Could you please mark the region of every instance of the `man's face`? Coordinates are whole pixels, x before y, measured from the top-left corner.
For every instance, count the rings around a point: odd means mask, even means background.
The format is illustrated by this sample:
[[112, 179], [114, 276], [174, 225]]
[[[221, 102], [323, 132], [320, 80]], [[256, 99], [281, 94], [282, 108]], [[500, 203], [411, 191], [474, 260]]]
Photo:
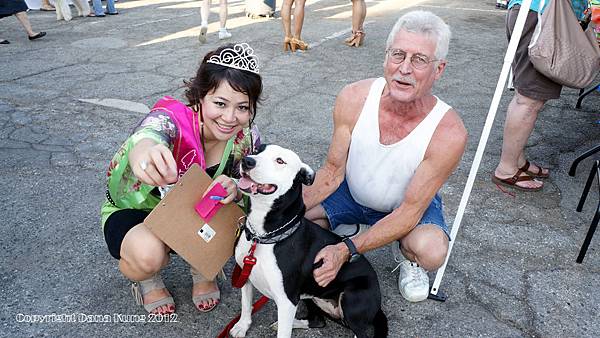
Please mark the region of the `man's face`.
[[391, 57], [390, 52], [386, 53], [384, 65], [384, 74], [392, 99], [402, 102], [412, 102], [429, 94], [435, 81], [441, 77], [446, 64], [445, 60], [429, 62], [424, 65], [421, 69], [413, 65], [411, 59], [418, 58], [422, 60], [435, 60], [435, 55], [436, 45], [435, 41], [424, 35], [400, 30], [396, 35], [394, 41], [390, 47], [398, 55], [405, 55], [405, 60], [399, 63]]

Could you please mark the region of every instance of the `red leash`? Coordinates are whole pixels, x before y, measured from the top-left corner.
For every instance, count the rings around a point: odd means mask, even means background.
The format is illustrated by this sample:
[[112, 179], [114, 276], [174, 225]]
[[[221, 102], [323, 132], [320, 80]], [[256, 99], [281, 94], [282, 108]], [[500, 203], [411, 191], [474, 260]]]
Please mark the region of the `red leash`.
[[240, 269], [239, 265], [236, 264], [232, 275], [232, 286], [236, 288], [240, 288], [244, 286], [248, 279], [250, 274], [253, 267], [257, 261], [254, 255], [258, 240], [254, 239], [249, 250], [248, 254], [245, 256], [243, 261], [244, 263], [243, 269]]
[[[236, 263], [234, 269], [232, 276], [232, 286], [236, 288], [241, 288], [246, 284], [252, 269], [256, 262], [254, 255], [258, 240], [254, 239], [248, 253], [244, 258], [244, 265], [242, 269]], [[218, 338], [224, 338], [229, 337], [229, 332], [238, 321], [240, 318], [240, 314], [227, 324], [227, 325], [217, 337]], [[254, 303], [251, 314], [253, 314], [260, 310], [269, 300], [267, 296], [263, 296]]]
[[[238, 315], [230, 322], [229, 323], [217, 337], [218, 338], [226, 338], [230, 337], [229, 332], [238, 321], [240, 319], [240, 315]], [[255, 302], [253, 306], [252, 313], [253, 314], [260, 310], [269, 300], [269, 298], [265, 296], [262, 296], [259, 300]]]

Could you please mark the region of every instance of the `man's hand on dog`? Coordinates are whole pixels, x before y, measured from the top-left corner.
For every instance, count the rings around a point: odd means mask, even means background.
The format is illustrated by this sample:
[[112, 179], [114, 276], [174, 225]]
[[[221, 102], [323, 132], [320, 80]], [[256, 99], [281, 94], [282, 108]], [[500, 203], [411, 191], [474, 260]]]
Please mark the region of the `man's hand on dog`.
[[314, 263], [317, 263], [322, 260], [322, 265], [313, 271], [313, 275], [318, 285], [325, 288], [330, 282], [334, 280], [343, 264], [348, 261], [350, 254], [347, 246], [343, 243], [339, 243], [335, 245], [329, 245], [320, 250], [315, 257]]

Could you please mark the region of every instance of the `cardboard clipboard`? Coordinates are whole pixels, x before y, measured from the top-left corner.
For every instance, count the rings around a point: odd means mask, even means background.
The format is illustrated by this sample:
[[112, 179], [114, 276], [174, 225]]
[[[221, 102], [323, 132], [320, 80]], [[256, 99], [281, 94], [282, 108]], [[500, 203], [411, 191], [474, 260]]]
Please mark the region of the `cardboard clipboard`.
[[213, 180], [197, 164], [193, 164], [163, 199], [144, 220], [144, 224], [158, 237], [192, 266], [208, 279], [214, 278], [233, 254], [235, 237], [239, 219], [245, 215], [242, 209], [235, 203], [223, 205], [207, 223], [194, 209]]

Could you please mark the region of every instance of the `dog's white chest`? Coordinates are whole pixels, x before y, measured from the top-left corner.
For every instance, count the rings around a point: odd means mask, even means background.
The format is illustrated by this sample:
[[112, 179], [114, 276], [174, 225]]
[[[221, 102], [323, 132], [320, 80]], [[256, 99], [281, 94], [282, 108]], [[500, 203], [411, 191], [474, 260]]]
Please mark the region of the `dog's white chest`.
[[[257, 290], [266, 296], [273, 299], [285, 296], [285, 292], [283, 286], [283, 279], [282, 274], [277, 265], [277, 261], [273, 252], [274, 245], [270, 244], [257, 244], [254, 254], [256, 260], [256, 264], [253, 268], [250, 275], [249, 280]], [[240, 267], [244, 266], [243, 260], [250, 250], [251, 242], [247, 240], [243, 233], [236, 247], [235, 252], [235, 257], [236, 261]]]

